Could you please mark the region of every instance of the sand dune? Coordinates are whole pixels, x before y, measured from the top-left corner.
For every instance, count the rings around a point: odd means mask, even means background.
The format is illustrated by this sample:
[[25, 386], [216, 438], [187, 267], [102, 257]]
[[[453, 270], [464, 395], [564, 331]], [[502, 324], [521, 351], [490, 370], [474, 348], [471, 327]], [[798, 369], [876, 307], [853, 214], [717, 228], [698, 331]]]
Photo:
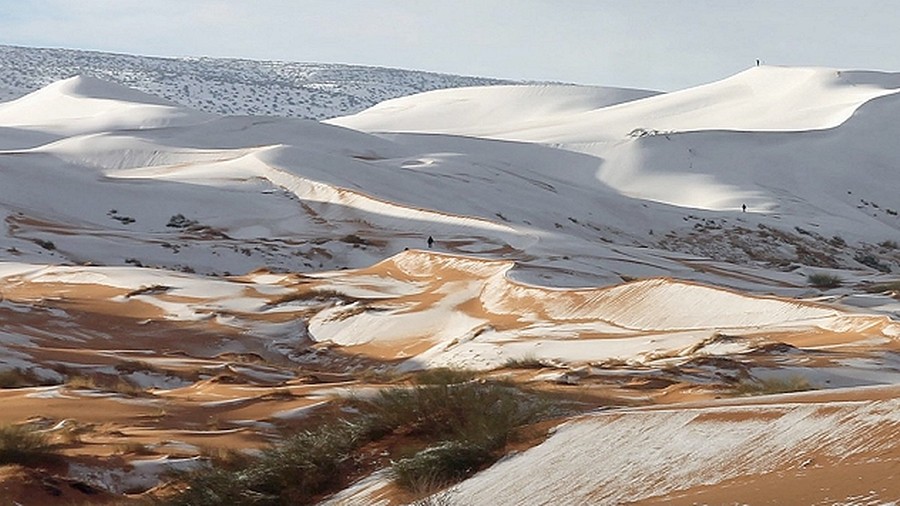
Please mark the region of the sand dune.
[[[764, 483], [772, 496], [811, 502], [860, 496], [889, 501], [897, 488], [880, 480], [895, 476], [896, 384], [900, 379], [900, 334], [890, 276], [900, 265], [894, 167], [898, 78], [892, 74], [762, 66], [710, 85], [673, 93], [566, 86], [521, 86], [451, 90], [400, 99], [328, 124], [269, 117], [216, 117], [90, 78], [72, 78], [0, 106], [0, 253], [0, 374], [5, 423], [32, 423], [62, 447], [67, 469], [44, 471], [115, 494], [148, 492], [167, 470], [194, 468], [221, 449], [257, 450], [283, 434], [342, 413], [339, 398], [378, 391], [384, 378], [423, 368], [455, 367], [569, 396], [585, 405], [618, 408], [568, 421], [543, 444], [502, 461], [452, 491], [466, 503], [716, 502]], [[797, 376], [819, 392], [791, 397], [717, 399], [766, 380]], [[346, 492], [364, 504], [386, 481], [378, 472]], [[863, 480], [839, 479], [825, 492], [812, 484], [843, 473]], [[38, 483], [36, 476], [10, 472], [11, 483]], [[801, 485], [790, 491], [775, 486], [782, 475]], [[859, 295], [877, 282], [888, 282], [880, 293]], [[817, 274], [838, 287], [813, 286]]]
[[150, 95], [94, 78], [78, 76], [59, 81], [24, 97], [0, 105], [0, 123], [5, 126], [40, 130], [48, 132], [69, 135], [106, 130], [152, 128], [197, 123], [211, 119], [210, 115], [184, 108]]
[[[562, 290], [523, 284], [507, 278], [513, 263], [408, 251], [368, 269], [319, 276], [321, 289], [338, 291], [372, 302], [331, 308], [310, 319], [310, 337], [346, 346], [362, 346], [360, 351], [377, 350], [388, 358], [409, 357], [411, 351], [428, 345], [429, 350], [410, 358], [407, 366], [438, 365], [492, 368], [514, 359], [530, 358], [571, 364], [616, 360], [639, 362], [673, 356], [692, 359], [691, 351], [715, 355], [713, 349], [702, 350], [702, 345], [722, 332], [744, 336], [743, 341], [721, 350], [723, 354], [760, 346], [772, 333], [843, 333], [846, 344], [878, 336], [891, 341], [900, 328], [885, 317], [852, 315], [820, 305], [775, 298], [752, 297], [720, 289], [667, 279], [649, 279], [607, 288]], [[353, 289], [365, 285], [365, 293]], [[805, 345], [815, 346], [813, 338]]]
[[[786, 501], [806, 504], [863, 498], [871, 503], [892, 501], [900, 495], [897, 482], [883, 479], [900, 457], [893, 436], [900, 427], [896, 387], [891, 391], [873, 390], [866, 399], [840, 403], [817, 401], [815, 395], [794, 395], [751, 406], [727, 405], [668, 410], [632, 411], [591, 416], [560, 427], [545, 443], [499, 464], [448, 493], [450, 500], [473, 504], [488, 500], [501, 504], [570, 504], [597, 503], [686, 504], [727, 501], [740, 497], [752, 501]], [[653, 448], [636, 455], [633, 448]], [[605, 465], [595, 465], [601, 455]], [[596, 471], [584, 474], [585, 467]]]
[[[717, 82], [669, 93], [640, 95], [638, 90], [629, 90], [623, 99], [616, 96], [614, 90], [603, 92], [614, 98], [607, 100], [587, 100], [583, 98], [591, 89], [537, 86], [477, 88], [435, 91], [391, 100], [351, 116], [332, 119], [327, 122], [367, 131], [424, 132], [445, 133], [537, 142], [573, 144], [621, 139], [633, 131], [674, 133], [704, 130], [769, 131], [800, 131], [832, 128], [844, 122], [864, 103], [875, 98], [896, 93], [900, 83], [897, 74], [817, 68], [763, 66], [752, 68]], [[530, 121], [515, 111], [535, 111], [535, 118]]]

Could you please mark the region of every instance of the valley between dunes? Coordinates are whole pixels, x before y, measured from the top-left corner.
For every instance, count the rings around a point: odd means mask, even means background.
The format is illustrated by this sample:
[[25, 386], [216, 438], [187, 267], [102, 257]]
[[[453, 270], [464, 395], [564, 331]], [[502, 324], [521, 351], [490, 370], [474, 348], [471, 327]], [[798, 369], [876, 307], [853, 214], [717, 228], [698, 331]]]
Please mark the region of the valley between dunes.
[[392, 464], [433, 445], [404, 425], [365, 444], [333, 474], [333, 484], [303, 500], [331, 504], [893, 504], [900, 500], [900, 284], [900, 228], [896, 144], [899, 77], [891, 73], [760, 66], [719, 82], [671, 93], [555, 85], [501, 86], [442, 90], [396, 99], [326, 123], [270, 117], [225, 117], [192, 110], [94, 78], [72, 77], [0, 106], [0, 296], [0, 423], [27, 426], [50, 442], [56, 454], [42, 463], [0, 466], [0, 498], [11, 504], [133, 504], [174, 498], [186, 485], [173, 472], [199, 470], [256, 454], [296, 433], [357, 415], [383, 389], [411, 389], [430, 372], [467, 375], [457, 385], [494, 385], [554, 399], [568, 407], [524, 424], [456, 482], [404, 489], [391, 475]]

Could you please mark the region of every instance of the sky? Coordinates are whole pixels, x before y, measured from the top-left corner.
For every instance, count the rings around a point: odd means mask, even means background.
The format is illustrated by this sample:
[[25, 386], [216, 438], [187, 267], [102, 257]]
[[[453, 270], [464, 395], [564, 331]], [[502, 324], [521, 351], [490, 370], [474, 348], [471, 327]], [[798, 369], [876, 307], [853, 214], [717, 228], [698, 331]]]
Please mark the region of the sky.
[[900, 71], [900, 29], [900, 1], [892, 0], [0, 0], [0, 44], [40, 47], [58, 47], [161, 56], [206, 56], [370, 65], [513, 79], [567, 82], [671, 91], [725, 78], [751, 66], [759, 59], [765, 64], [815, 66]]

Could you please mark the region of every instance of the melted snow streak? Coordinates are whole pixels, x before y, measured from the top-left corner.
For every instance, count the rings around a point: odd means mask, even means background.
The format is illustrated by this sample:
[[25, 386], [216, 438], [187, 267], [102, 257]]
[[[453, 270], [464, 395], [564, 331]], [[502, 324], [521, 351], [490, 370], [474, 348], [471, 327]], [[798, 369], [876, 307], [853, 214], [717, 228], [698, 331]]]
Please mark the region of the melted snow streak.
[[204, 112], [228, 115], [264, 115], [318, 119], [357, 112], [384, 100], [436, 89], [509, 83], [501, 80], [395, 69], [334, 64], [261, 61], [215, 58], [164, 58], [61, 49], [52, 49], [0, 46], [0, 61], [4, 62], [0, 75], [0, 101], [14, 99], [58, 80], [78, 75], [92, 76], [143, 91]]
[[894, 435], [900, 432], [900, 398], [882, 401], [711, 408], [630, 412], [598, 415], [564, 425], [549, 439], [539, 446], [503, 461], [456, 488], [451, 497], [460, 504], [533, 505], [619, 504], [655, 497], [701, 485], [713, 485], [735, 477], [758, 475], [780, 469], [799, 468], [811, 457], [830, 461], [872, 455], [895, 447]]

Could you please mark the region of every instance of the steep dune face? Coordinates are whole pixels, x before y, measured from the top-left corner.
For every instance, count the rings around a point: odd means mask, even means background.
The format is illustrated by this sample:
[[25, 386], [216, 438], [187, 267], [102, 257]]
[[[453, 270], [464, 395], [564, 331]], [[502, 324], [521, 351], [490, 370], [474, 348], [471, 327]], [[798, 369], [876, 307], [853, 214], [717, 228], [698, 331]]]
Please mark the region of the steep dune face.
[[[696, 132], [649, 136], [618, 145], [602, 152], [605, 159], [597, 175], [602, 181], [630, 195], [692, 207], [712, 209], [736, 209], [744, 202], [754, 210], [789, 214], [830, 215], [838, 220], [846, 216], [848, 221], [859, 221], [871, 215], [872, 207], [861, 212], [852, 210], [862, 202], [873, 201], [892, 210], [899, 206], [900, 201], [882, 185], [867, 183], [891, 180], [896, 176], [891, 167], [900, 153], [888, 137], [898, 130], [894, 119], [900, 108], [900, 95], [891, 93], [860, 104], [840, 125], [827, 129], [803, 132]], [[883, 215], [875, 218], [896, 230], [897, 222]], [[832, 212], [833, 206], [845, 206], [851, 209]], [[855, 227], [846, 223], [836, 228], [851, 230]], [[671, 189], [677, 183], [678, 191]]]

